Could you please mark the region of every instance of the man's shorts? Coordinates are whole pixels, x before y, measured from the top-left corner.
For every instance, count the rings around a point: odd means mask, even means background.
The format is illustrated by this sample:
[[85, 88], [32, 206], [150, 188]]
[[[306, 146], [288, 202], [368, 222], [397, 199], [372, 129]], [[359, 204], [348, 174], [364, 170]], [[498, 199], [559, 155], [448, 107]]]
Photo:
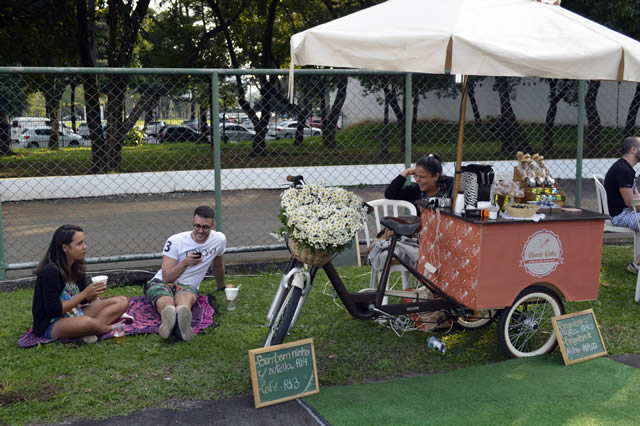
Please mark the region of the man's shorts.
[[631, 209], [625, 207], [621, 213], [611, 218], [611, 224], [615, 226], [626, 227], [631, 228], [637, 231], [638, 229], [638, 221], [636, 220], [636, 216], [635, 212]]
[[144, 294], [155, 309], [156, 307], [156, 302], [159, 297], [164, 296], [168, 296], [174, 298], [179, 294], [183, 292], [189, 292], [195, 295], [197, 300], [199, 296], [199, 290], [190, 286], [185, 286], [175, 283], [167, 283], [154, 278], [146, 283], [144, 287]]

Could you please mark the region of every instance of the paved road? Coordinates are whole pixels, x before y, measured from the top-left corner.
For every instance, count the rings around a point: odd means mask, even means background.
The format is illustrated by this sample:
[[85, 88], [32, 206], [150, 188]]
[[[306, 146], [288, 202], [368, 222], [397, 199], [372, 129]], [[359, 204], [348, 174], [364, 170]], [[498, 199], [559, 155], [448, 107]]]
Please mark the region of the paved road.
[[[201, 204], [214, 204], [214, 194], [210, 192], [174, 193], [166, 195], [145, 195], [21, 202], [7, 202], [2, 204], [5, 256], [7, 263], [37, 262], [48, 244], [54, 230], [63, 223], [73, 223], [82, 226], [86, 230], [90, 257], [111, 256], [126, 254], [159, 253], [168, 235], [190, 229], [192, 209]], [[236, 247], [277, 244], [270, 234], [279, 228], [278, 214], [280, 190], [238, 190], [224, 192], [222, 196], [223, 208], [223, 230], [228, 240], [228, 247]], [[282, 250], [256, 253], [228, 254], [225, 258], [228, 263], [241, 263], [286, 258], [288, 254]], [[150, 260], [90, 265], [90, 270], [122, 268], [157, 268], [159, 260]], [[593, 210], [596, 206], [594, 184], [589, 178], [583, 181], [583, 207]], [[384, 186], [375, 186], [348, 188], [367, 200], [383, 197]], [[30, 269], [8, 271], [8, 279], [30, 276]], [[575, 180], [566, 180], [558, 183], [569, 194], [575, 193]]]
[[[62, 224], [71, 223], [82, 226], [87, 235], [88, 257], [110, 256], [135, 253], [159, 253], [167, 237], [174, 233], [191, 229], [191, 216], [195, 207], [204, 204], [214, 205], [214, 193], [175, 193], [167, 195], [115, 196], [110, 197], [2, 203], [6, 263], [37, 262], [49, 243], [54, 230]], [[279, 243], [269, 234], [279, 229], [278, 215], [281, 190], [241, 190], [224, 192], [222, 197], [223, 207], [223, 232], [227, 235], [228, 247], [260, 245], [270, 245]], [[286, 252], [272, 252], [236, 254], [225, 255], [226, 262], [239, 262], [286, 257]], [[159, 260], [111, 263], [106, 265], [92, 265], [90, 269], [155, 267], [159, 266]], [[384, 186], [349, 188], [366, 200], [383, 197]], [[9, 279], [30, 275], [29, 269], [8, 272]]]

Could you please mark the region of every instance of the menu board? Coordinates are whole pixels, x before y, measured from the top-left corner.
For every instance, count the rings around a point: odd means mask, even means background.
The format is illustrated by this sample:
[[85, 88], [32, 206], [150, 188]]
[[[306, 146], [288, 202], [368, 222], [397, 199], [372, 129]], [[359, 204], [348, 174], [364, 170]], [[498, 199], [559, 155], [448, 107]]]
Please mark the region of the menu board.
[[558, 316], [552, 318], [553, 326], [558, 340], [565, 365], [569, 365], [602, 356], [607, 355], [607, 351], [592, 309], [584, 311]]
[[313, 339], [310, 338], [289, 343], [257, 349], [249, 350], [249, 355], [255, 407], [258, 408], [305, 396], [319, 392]]

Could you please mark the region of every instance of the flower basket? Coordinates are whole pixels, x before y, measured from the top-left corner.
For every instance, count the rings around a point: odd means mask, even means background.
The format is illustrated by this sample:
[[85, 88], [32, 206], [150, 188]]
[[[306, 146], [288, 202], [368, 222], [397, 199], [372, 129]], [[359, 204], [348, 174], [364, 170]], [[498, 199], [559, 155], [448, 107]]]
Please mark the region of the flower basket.
[[312, 184], [297, 188], [292, 188], [282, 192], [281, 199], [280, 221], [282, 225], [278, 236], [286, 238], [291, 252], [298, 260], [310, 265], [321, 266], [329, 262], [332, 257], [350, 245], [356, 232], [364, 226], [367, 210], [360, 197], [341, 188]]
[[317, 250], [314, 252], [309, 248], [299, 246], [292, 238], [288, 238], [288, 246], [290, 251], [296, 259], [306, 264], [313, 266], [322, 266], [329, 262], [336, 252], [332, 250], [325, 250], [321, 251]]

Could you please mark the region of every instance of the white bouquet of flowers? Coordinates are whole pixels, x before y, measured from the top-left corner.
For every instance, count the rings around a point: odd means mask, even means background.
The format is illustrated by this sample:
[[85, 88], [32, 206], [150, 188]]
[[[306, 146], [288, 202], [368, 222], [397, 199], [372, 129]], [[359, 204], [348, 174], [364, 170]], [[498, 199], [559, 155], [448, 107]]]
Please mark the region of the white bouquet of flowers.
[[363, 222], [367, 213], [367, 208], [360, 197], [339, 187], [327, 187], [316, 184], [308, 184], [299, 189], [292, 188], [284, 191], [281, 195], [281, 201], [280, 220], [282, 224], [280, 231], [281, 236], [286, 236], [300, 248], [309, 249], [312, 253], [323, 252], [340, 252], [350, 245], [356, 232], [363, 228]]

